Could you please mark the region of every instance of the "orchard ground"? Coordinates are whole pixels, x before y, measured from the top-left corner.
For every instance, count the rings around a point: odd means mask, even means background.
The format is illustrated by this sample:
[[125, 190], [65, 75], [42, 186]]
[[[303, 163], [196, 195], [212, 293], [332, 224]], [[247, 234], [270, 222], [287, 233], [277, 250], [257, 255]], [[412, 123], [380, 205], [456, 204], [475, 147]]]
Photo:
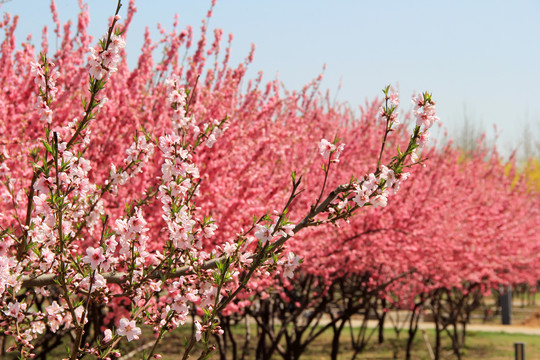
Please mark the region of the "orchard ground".
[[[463, 353], [463, 359], [487, 359], [500, 360], [514, 358], [514, 343], [521, 342], [526, 343], [526, 359], [533, 360], [540, 359], [540, 305], [527, 305], [515, 300], [513, 304], [513, 325], [502, 325], [500, 315], [492, 317], [486, 321], [482, 319], [482, 314], [477, 312], [468, 326], [467, 341]], [[368, 320], [368, 333], [371, 338], [365, 350], [355, 358], [360, 359], [400, 359], [404, 356], [403, 351], [406, 341], [406, 327], [402, 327], [406, 313], [391, 311], [385, 324], [385, 342], [377, 345], [378, 320]], [[435, 324], [426, 317], [419, 325], [420, 332], [414, 341], [412, 359], [430, 359], [427, 340], [432, 347], [435, 335], [434, 329]], [[170, 360], [177, 359], [179, 351], [183, 346], [190, 333], [191, 329], [187, 326], [174, 331], [169, 340], [161, 344], [159, 351], [163, 360]], [[331, 331], [326, 331], [318, 340], [310, 346], [302, 358], [308, 360], [329, 359], [332, 338]], [[143, 332], [143, 341], [137, 344], [129, 342], [121, 359], [138, 359], [153, 343], [153, 337], [150, 328], [145, 328]], [[340, 347], [339, 359], [353, 359], [354, 351], [346, 340]], [[245, 326], [239, 323], [233, 330], [239, 348], [244, 346], [243, 334]], [[455, 359], [448, 341], [443, 343], [442, 359]], [[363, 316], [355, 315], [351, 322], [353, 331], [357, 332], [363, 321]], [[255, 340], [249, 346], [248, 359], [254, 356], [255, 346]], [[394, 327], [397, 322], [402, 322], [401, 333], [397, 336]], [[256, 337], [256, 327], [254, 323], [250, 325], [253, 337]], [[277, 355], [271, 359], [281, 359]], [[215, 358], [219, 357], [216, 352]]]
[[[530, 360], [540, 359], [540, 306], [523, 306], [515, 300], [514, 304], [512, 325], [501, 325], [500, 315], [486, 322], [480, 319], [481, 314], [477, 314], [468, 326], [467, 341], [463, 354], [463, 359], [487, 359], [500, 360], [514, 358], [514, 343], [521, 342], [526, 343], [526, 358]], [[371, 335], [371, 340], [365, 350], [356, 359], [403, 359], [406, 340], [406, 328], [402, 328], [398, 338], [390, 318], [385, 324], [385, 344], [376, 344], [378, 320], [368, 320], [368, 331]], [[418, 325], [422, 332], [416, 337], [413, 349], [413, 359], [430, 359], [426, 343], [426, 338], [433, 347], [435, 323], [428, 321], [423, 321]], [[313, 343], [301, 358], [308, 360], [330, 359], [330, 350], [332, 338], [330, 330], [326, 332], [317, 342]], [[170, 360], [175, 359], [175, 342], [167, 342], [162, 349], [163, 360]], [[339, 359], [352, 359], [354, 351], [346, 340], [340, 347]], [[442, 359], [454, 359], [450, 343], [443, 342], [443, 350]], [[352, 318], [352, 326], [356, 332], [360, 326], [363, 320], [362, 316], [358, 315]], [[389, 317], [395, 319], [400, 316], [403, 322], [403, 315], [392, 312]], [[238, 335], [238, 347], [244, 346], [242, 336]], [[135, 350], [131, 354], [135, 360], [139, 351]], [[250, 355], [255, 351], [254, 346], [250, 346]], [[253, 334], [256, 334], [255, 326], [252, 324]], [[281, 359], [276, 356], [271, 359]], [[178, 335], [173, 337], [179, 339]]]
[[[500, 318], [495, 318], [488, 322], [484, 322], [476, 317], [468, 327], [467, 340], [463, 354], [463, 359], [489, 359], [497, 360], [510, 359], [514, 357], [514, 343], [521, 342], [526, 343], [526, 358], [530, 360], [540, 360], [540, 306], [528, 306], [522, 307], [515, 302], [516, 307], [513, 312], [514, 320], [513, 325], [501, 325]], [[404, 357], [403, 351], [406, 341], [406, 329], [402, 329], [401, 334], [397, 337], [390, 321], [385, 322], [385, 344], [377, 344], [377, 320], [368, 320], [368, 332], [372, 333], [372, 338], [365, 350], [356, 359], [400, 359]], [[423, 332], [416, 337], [413, 348], [413, 359], [430, 359], [426, 343], [426, 339], [433, 345], [435, 335], [433, 322], [425, 321], [418, 325]], [[332, 338], [331, 332], [327, 331], [319, 340], [311, 345], [302, 358], [308, 360], [329, 359]], [[189, 334], [184, 328], [171, 337], [169, 341], [163, 343], [160, 350], [164, 360], [171, 360], [176, 359], [178, 353], [176, 349], [182, 346], [184, 333]], [[349, 343], [345, 341], [340, 347], [339, 359], [353, 359], [353, 352]], [[455, 359], [449, 343], [443, 342], [443, 350], [442, 359]], [[131, 349], [122, 359], [137, 359], [144, 347]], [[359, 314], [352, 319], [353, 328], [357, 330], [363, 319]], [[243, 337], [237, 333], [238, 346], [243, 347]], [[255, 349], [253, 344], [250, 348], [249, 354], [253, 355]], [[147, 332], [148, 341], [151, 345], [151, 333]], [[256, 335], [256, 329], [253, 323], [252, 328], [252, 334]], [[271, 359], [281, 359], [277, 355]], [[243, 329], [243, 324], [237, 326]]]
[[[514, 299], [512, 313], [512, 325], [502, 325], [500, 314], [496, 314], [485, 321], [480, 310], [476, 312], [467, 327], [467, 341], [463, 354], [463, 359], [489, 359], [500, 360], [514, 358], [514, 343], [521, 342], [526, 343], [526, 358], [530, 360], [540, 359], [540, 305], [533, 305]], [[403, 323], [408, 313], [391, 311], [385, 325], [385, 344], [377, 344], [378, 321], [373, 319], [367, 320], [371, 340], [365, 350], [356, 359], [400, 359], [404, 357], [403, 351], [405, 347], [407, 329]], [[427, 348], [426, 340], [433, 346], [435, 325], [427, 315], [419, 325], [420, 332], [414, 341], [413, 359], [430, 359], [429, 352]], [[317, 342], [313, 343], [301, 358], [308, 360], [329, 359], [332, 337], [330, 331], [326, 331]], [[179, 331], [171, 338], [171, 342], [165, 342], [160, 350], [164, 360], [171, 360], [176, 358], [175, 348], [182, 346], [182, 338], [184, 331]], [[352, 359], [354, 352], [346, 340], [340, 347], [339, 359]], [[450, 344], [444, 341], [442, 359], [454, 359]], [[362, 324], [363, 316], [357, 315], [350, 320], [355, 333]], [[122, 359], [136, 359], [145, 346], [131, 350], [129, 354], [125, 355]], [[242, 335], [245, 325], [237, 325], [237, 330], [243, 329], [235, 334], [240, 348], [244, 345]], [[397, 323], [401, 323], [401, 331], [398, 337], [394, 328]], [[255, 323], [251, 324], [252, 333], [256, 334]], [[251, 345], [249, 354], [253, 355], [255, 348]], [[281, 359], [276, 356], [271, 359]]]

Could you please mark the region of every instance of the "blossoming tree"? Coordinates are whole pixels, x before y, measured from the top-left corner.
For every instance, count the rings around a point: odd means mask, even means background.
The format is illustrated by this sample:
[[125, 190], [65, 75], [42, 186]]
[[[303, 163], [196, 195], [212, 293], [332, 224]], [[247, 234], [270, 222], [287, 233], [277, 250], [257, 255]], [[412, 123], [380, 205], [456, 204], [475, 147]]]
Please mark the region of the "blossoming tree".
[[[185, 324], [192, 310], [198, 313], [193, 332], [185, 346], [183, 358], [187, 358], [199, 340], [204, 344], [200, 358], [206, 357], [215, 349], [208, 340], [211, 334], [224, 333], [215, 318], [258, 277], [264, 278], [275, 272], [276, 266], [289, 278], [301, 260], [283, 246], [299, 231], [347, 219], [366, 206], [384, 207], [407, 175], [405, 169], [418, 160], [418, 148], [424, 144], [428, 128], [436, 120], [433, 101], [428, 93], [415, 96], [417, 122], [412, 134], [392, 158], [383, 158], [388, 135], [397, 128], [397, 96], [387, 87], [379, 116], [384, 127], [378, 149], [378, 158], [371, 171], [356, 169], [352, 176], [329, 189], [331, 169], [335, 169], [344, 146], [337, 138], [330, 142], [321, 135], [304, 153], [316, 154], [322, 162], [322, 184], [316, 189], [293, 171], [288, 185], [270, 186], [277, 195], [266, 209], [249, 206], [249, 196], [228, 196], [225, 185], [209, 184], [212, 154], [229, 151], [218, 142], [243, 134], [246, 144], [260, 134], [273, 142], [283, 127], [273, 116], [282, 104], [314, 100], [298, 94], [281, 95], [272, 82], [261, 92], [258, 81], [242, 93], [239, 86], [249, 59], [235, 69], [228, 66], [228, 54], [204, 74], [206, 56], [219, 53], [221, 32], [216, 30], [214, 44], [206, 51], [206, 20], [202, 28], [203, 36], [185, 64], [178, 62], [179, 46], [191, 47], [193, 36], [191, 28], [169, 34], [163, 60], [156, 67], [148, 54], [155, 46], [147, 33], [138, 67], [130, 72], [125, 61], [125, 34], [136, 8], [130, 1], [126, 22], [120, 23], [120, 0], [106, 34], [94, 48], [86, 31], [88, 16], [83, 4], [75, 37], [71, 32], [69, 23], [65, 25], [61, 49], [49, 56], [45, 35], [38, 59], [29, 41], [16, 50], [13, 32], [17, 22], [7, 15], [1, 25], [7, 31], [2, 47], [1, 81], [5, 84], [0, 112], [2, 199], [0, 266], [0, 316], [4, 346], [22, 358], [33, 358], [38, 350], [42, 355], [68, 338], [67, 358], [76, 359], [88, 354], [102, 360], [120, 355], [119, 342], [137, 340], [142, 335], [141, 324], [148, 324], [155, 332], [155, 341], [144, 358], [158, 357], [156, 347], [169, 331]], [[241, 228], [234, 223], [217, 224], [208, 200], [219, 197], [238, 213], [242, 207], [255, 216]], [[256, 127], [231, 134], [239, 119], [252, 119]], [[305, 116], [297, 116], [297, 126], [314, 126]], [[51, 6], [59, 38], [61, 34], [53, 1]], [[225, 228], [219, 240], [214, 240], [220, 225]], [[345, 118], [333, 124], [347, 128]], [[336, 120], [343, 114], [332, 112]], [[319, 194], [309, 199], [305, 194]], [[233, 164], [236, 159], [224, 157]]]

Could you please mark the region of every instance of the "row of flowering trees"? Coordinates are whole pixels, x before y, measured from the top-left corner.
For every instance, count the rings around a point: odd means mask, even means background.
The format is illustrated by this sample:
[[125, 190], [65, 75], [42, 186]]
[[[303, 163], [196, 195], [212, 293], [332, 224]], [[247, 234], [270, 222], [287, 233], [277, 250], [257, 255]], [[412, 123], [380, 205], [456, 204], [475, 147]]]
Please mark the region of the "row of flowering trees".
[[[398, 94], [386, 87], [383, 99], [366, 104], [359, 114], [319, 93], [320, 77], [299, 91], [285, 91], [277, 81], [262, 84], [262, 77], [247, 81], [244, 74], [253, 54], [236, 67], [229, 64], [230, 44], [222, 53], [222, 31], [216, 30], [210, 39], [205, 18], [197, 43], [190, 26], [180, 32], [176, 27], [157, 44], [147, 33], [137, 66], [131, 70], [126, 65], [125, 38], [136, 7], [131, 0], [125, 21], [116, 13], [105, 36], [95, 46], [86, 31], [89, 19], [83, 4], [75, 30], [69, 22], [55, 33], [62, 45], [55, 53], [50, 52], [44, 35], [39, 56], [30, 41], [17, 46], [13, 34], [18, 19], [6, 15], [1, 25], [6, 34], [1, 49], [0, 76], [4, 90], [0, 96], [0, 131], [1, 229], [0, 272], [2, 352], [16, 352], [23, 358], [46, 355], [63, 343], [68, 345], [67, 356], [73, 359], [88, 355], [103, 359], [121, 355], [121, 340], [138, 340], [144, 323], [154, 330], [155, 339], [144, 358], [157, 357], [158, 342], [172, 329], [190, 323], [194, 330], [182, 351], [186, 359], [198, 341], [204, 343], [201, 358], [213, 353], [213, 334], [225, 358], [227, 341], [235, 341], [222, 332], [240, 316], [249, 316], [258, 324], [257, 357], [267, 358], [276, 352], [286, 359], [297, 358], [321, 332], [313, 326], [326, 317], [325, 327], [334, 333], [332, 357], [336, 359], [343, 328], [353, 314], [375, 312], [383, 325], [387, 308], [411, 309], [409, 336], [412, 341], [419, 312], [431, 308], [439, 327], [436, 353], [440, 354], [440, 333], [449, 331], [458, 357], [464, 339], [457, 330], [478, 296], [499, 285], [537, 280], [537, 193], [528, 191], [524, 180], [514, 181], [491, 148], [465, 155], [449, 146], [438, 150], [426, 146], [430, 128], [436, 120], [434, 102], [427, 93], [414, 96], [412, 114], [400, 116]], [[352, 340], [358, 353], [365, 343], [365, 330]], [[161, 43], [164, 55], [156, 63], [151, 53]]]
[[[435, 354], [440, 357], [442, 336], [449, 335], [456, 357], [460, 358], [465, 339], [465, 329], [472, 312], [480, 307], [485, 296], [502, 285], [535, 284], [539, 276], [538, 261], [538, 193], [527, 185], [527, 178], [510, 175], [511, 166], [490, 149], [480, 149], [470, 155], [449, 146], [425, 154], [429, 159], [428, 167], [418, 170], [413, 182], [405, 183], [393, 200], [392, 206], [383, 209], [373, 208], [351, 219], [348, 225], [328, 230], [316, 229], [302, 241], [296, 240], [289, 245], [304, 259], [293, 280], [282, 278], [260, 288], [273, 288], [269, 298], [259, 297], [255, 307], [246, 308], [245, 313], [256, 321], [263, 336], [258, 339], [259, 358], [266, 358], [275, 352], [285, 358], [297, 358], [326, 328], [334, 332], [333, 358], [337, 358], [341, 335], [350, 318], [357, 313], [371, 314], [380, 320], [380, 341], [384, 340], [382, 331], [387, 311], [393, 309], [410, 311], [405, 323], [395, 324], [398, 333], [404, 325], [409, 341], [406, 352], [409, 357], [419, 318], [426, 312], [432, 313], [436, 325]], [[369, 335], [364, 328], [353, 341], [352, 346], [360, 352], [365, 345]]]
[[[424, 145], [428, 129], [436, 119], [430, 94], [415, 96], [418, 120], [412, 135], [406, 137], [391, 159], [382, 156], [397, 125], [397, 96], [386, 87], [385, 102], [378, 115], [382, 131], [374, 138], [379, 158], [372, 162], [371, 173], [365, 165], [339, 179], [334, 176], [344, 144], [335, 135], [355, 127], [351, 118], [334, 107], [324, 108], [310, 85], [299, 94], [281, 94], [276, 84], [249, 84], [246, 92], [240, 90], [247, 62], [231, 69], [227, 55], [205, 71], [206, 56], [219, 55], [221, 32], [216, 31], [213, 45], [206, 49], [206, 19], [203, 23], [201, 40], [183, 64], [178, 61], [179, 46], [192, 47], [192, 28], [166, 35], [164, 57], [157, 66], [150, 55], [155, 45], [148, 35], [137, 68], [129, 71], [125, 59], [125, 34], [136, 8], [132, 0], [125, 22], [121, 22], [119, 1], [108, 30], [95, 47], [86, 31], [89, 16], [83, 6], [74, 35], [68, 22], [63, 32], [55, 31], [63, 44], [55, 54], [49, 54], [45, 35], [38, 58], [29, 40], [17, 49], [13, 35], [17, 20], [6, 15], [1, 25], [6, 35], [2, 45], [2, 107], [0, 115], [2, 131], [2, 216], [0, 266], [2, 352], [16, 352], [20, 358], [44, 357], [58, 345], [66, 344], [66, 356], [74, 360], [88, 355], [103, 359], [120, 356], [120, 342], [138, 340], [144, 323], [152, 328], [156, 339], [144, 358], [159, 357], [156, 350], [161, 339], [171, 330], [185, 324], [191, 314], [197, 314], [192, 334], [182, 351], [186, 359], [200, 340], [204, 345], [200, 358], [206, 358], [214, 349], [208, 338], [224, 333], [216, 319], [220, 313], [235, 310], [232, 302], [279, 274], [290, 279], [301, 259], [284, 247], [286, 242], [301, 230], [339, 223], [368, 206], [384, 207], [408, 175], [407, 168], [419, 160], [419, 148]], [[302, 158], [323, 168], [309, 175], [305, 165], [290, 173]], [[294, 130], [309, 128], [316, 137], [293, 139]], [[234, 168], [225, 176], [215, 177], [226, 167]], [[54, 2], [51, 7], [55, 21], [57, 17]]]

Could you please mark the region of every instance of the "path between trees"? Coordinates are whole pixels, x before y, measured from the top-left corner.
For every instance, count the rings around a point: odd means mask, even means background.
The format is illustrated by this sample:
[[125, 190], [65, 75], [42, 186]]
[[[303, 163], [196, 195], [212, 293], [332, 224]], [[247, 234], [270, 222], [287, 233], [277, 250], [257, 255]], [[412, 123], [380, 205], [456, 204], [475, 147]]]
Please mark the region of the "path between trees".
[[[498, 332], [516, 334], [540, 335], [540, 327], [533, 327], [518, 325], [485, 324], [467, 324], [467, 331], [490, 332]], [[418, 324], [420, 329], [435, 329], [435, 324], [431, 322], [422, 322]], [[378, 320], [368, 320], [368, 327], [373, 328], [378, 326]], [[361, 319], [352, 319], [353, 326], [361, 326]], [[393, 327], [391, 322], [387, 321], [385, 323], [385, 329], [392, 329]]]

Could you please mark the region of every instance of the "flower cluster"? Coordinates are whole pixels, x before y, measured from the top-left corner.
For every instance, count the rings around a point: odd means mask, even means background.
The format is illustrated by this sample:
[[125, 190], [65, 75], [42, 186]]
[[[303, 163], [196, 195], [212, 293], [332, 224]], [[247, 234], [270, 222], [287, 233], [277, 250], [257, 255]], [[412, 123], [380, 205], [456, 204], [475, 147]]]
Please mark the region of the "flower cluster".
[[416, 126], [421, 127], [421, 131], [419, 135], [418, 143], [419, 147], [410, 155], [413, 162], [417, 162], [419, 158], [418, 152], [426, 145], [429, 140], [430, 136], [429, 130], [433, 124], [439, 120], [436, 114], [435, 102], [432, 100], [430, 95], [426, 93], [419, 94], [413, 95], [412, 102], [414, 106], [414, 113], [416, 120]]
[[424, 94], [419, 94], [413, 95], [412, 102], [414, 106], [414, 114], [416, 118], [416, 126], [423, 126], [425, 131], [426, 131], [439, 119], [436, 115], [435, 103], [428, 94], [422, 93]]
[[335, 163], [339, 162], [339, 157], [345, 146], [343, 143], [337, 146], [336, 146], [335, 142], [331, 144], [327, 139], [323, 139], [319, 142], [318, 146], [319, 150], [319, 153], [325, 160], [329, 159], [330, 155], [333, 154], [332, 162], [336, 162]]
[[41, 63], [37, 62], [31, 62], [31, 73], [34, 78], [34, 82], [39, 86], [39, 93], [38, 100], [36, 104], [36, 108], [40, 117], [40, 119], [48, 124], [52, 124], [52, 111], [50, 108], [51, 103], [58, 91], [56, 84], [56, 80], [60, 75], [58, 71], [57, 71], [53, 62], [49, 60], [42, 54], [41, 57]]
[[283, 275], [287, 278], [291, 278], [294, 276], [294, 272], [297, 267], [302, 263], [302, 259], [296, 255], [292, 252], [288, 252], [287, 255], [284, 260], [281, 261], [281, 265], [283, 266]]
[[[168, 97], [169, 105], [173, 108], [172, 132], [161, 136], [158, 140], [159, 148], [162, 152], [163, 160], [161, 167], [161, 178], [162, 182], [158, 190], [157, 198], [161, 201], [163, 214], [162, 218], [165, 222], [168, 240], [164, 257], [170, 259], [175, 264], [197, 268], [210, 256], [203, 250], [201, 237], [210, 238], [218, 227], [210, 217], [206, 217], [202, 220], [195, 216], [196, 209], [195, 200], [198, 195], [199, 171], [193, 160], [194, 145], [184, 136], [189, 130], [199, 135], [198, 129], [187, 115], [188, 110], [186, 106], [186, 93], [180, 85], [177, 76], [173, 76], [166, 81], [169, 90]], [[205, 272], [201, 272], [201, 277], [187, 276], [182, 276], [176, 281], [171, 282], [168, 287], [168, 294], [163, 297], [163, 309], [150, 320], [155, 324], [156, 333], [165, 329], [172, 329], [185, 323], [190, 310], [189, 302], [197, 304], [202, 308], [212, 310], [220, 297], [216, 285], [206, 277]], [[210, 329], [215, 330], [215, 327], [204, 327]], [[196, 336], [199, 341], [201, 332]]]
[[378, 176], [372, 173], [367, 176], [355, 186], [353, 201], [360, 207], [368, 203], [376, 207], [386, 207], [390, 190], [393, 189], [394, 193], [399, 189], [400, 182], [406, 179], [409, 175], [408, 173], [401, 173], [399, 180], [396, 176], [393, 170], [383, 165], [382, 165]]
[[195, 120], [193, 116], [189, 116], [187, 112], [187, 95], [185, 89], [181, 84], [179, 77], [173, 74], [165, 82], [168, 94], [167, 101], [173, 110], [172, 121], [172, 126], [175, 133], [178, 134], [184, 133], [191, 131], [196, 138], [200, 132], [200, 128], [195, 124]]
[[[88, 62], [90, 75], [97, 80], [108, 80], [111, 74], [117, 71], [117, 66], [120, 60], [119, 51], [125, 47], [125, 41], [120, 35], [113, 34], [108, 45], [105, 40], [100, 41], [102, 46], [101, 50], [97, 50], [94, 48], [90, 49], [91, 53]], [[120, 16], [115, 16], [114, 22], [119, 20]]]
[[396, 111], [399, 106], [400, 102], [399, 95], [391, 86], [387, 86], [383, 91], [385, 95], [385, 103], [379, 109], [377, 115], [377, 119], [387, 122], [387, 129], [391, 129], [395, 125], [399, 125], [398, 112]]
[[275, 221], [274, 223], [260, 224], [256, 224], [255, 227], [256, 230], [254, 234], [255, 237], [260, 240], [263, 245], [268, 242], [272, 242], [276, 237], [290, 237], [294, 236], [294, 224], [284, 224], [276, 227], [277, 223]]

